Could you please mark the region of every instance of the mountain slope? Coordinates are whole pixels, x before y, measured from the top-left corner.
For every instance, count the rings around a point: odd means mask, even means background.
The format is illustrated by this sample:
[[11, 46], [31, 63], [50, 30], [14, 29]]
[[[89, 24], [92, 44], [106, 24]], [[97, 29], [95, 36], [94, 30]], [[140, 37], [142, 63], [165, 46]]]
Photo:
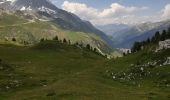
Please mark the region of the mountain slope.
[[[1, 25], [0, 26], [0, 41], [6, 43], [7, 41], [7, 43], [11, 42], [11, 43], [27, 45], [28, 44], [30, 45], [38, 43], [42, 38], [51, 40], [52, 39], [57, 36], [58, 36], [60, 40], [63, 40], [65, 38], [71, 41], [71, 43], [75, 43], [78, 42], [84, 44], [84, 47], [86, 44], [90, 44], [93, 48], [97, 48], [103, 52], [103, 53], [107, 53], [112, 52], [112, 50], [102, 38], [101, 40], [101, 37], [93, 33], [78, 32], [69, 30], [67, 30], [60, 28], [57, 24], [50, 21], [34, 21], [26, 20], [26, 19], [22, 17], [17, 17], [19, 16], [12, 13], [13, 14], [10, 14], [4, 13], [0, 15], [0, 18], [4, 20], [0, 20]], [[12, 41], [13, 38], [17, 39], [15, 40], [17, 41]]]
[[[70, 40], [74, 43], [77, 42], [85, 44], [83, 45], [90, 44], [99, 49], [103, 52], [108, 53], [112, 51], [112, 49], [108, 45], [112, 45], [112, 41], [102, 32], [97, 29], [89, 22], [81, 20], [80, 18], [73, 14], [60, 9], [59, 9], [49, 1], [47, 0], [16, 0], [15, 2], [11, 3], [9, 4], [11, 4], [9, 8], [12, 12], [7, 13], [12, 16], [17, 16], [19, 20], [20, 19], [24, 20], [29, 22], [20, 24], [20, 25], [16, 23], [11, 24], [9, 27], [1, 25], [1, 30], [0, 30], [3, 34], [2, 35], [1, 34], [3, 41], [5, 36], [5, 40], [11, 40], [11, 38], [17, 38], [21, 43], [25, 41], [25, 42], [32, 43], [38, 42], [41, 38], [53, 39], [57, 34], [61, 40], [62, 39], [65, 38]], [[10, 27], [11, 27], [7, 32], [6, 30]], [[4, 22], [9, 20], [4, 20]], [[1, 15], [4, 19], [3, 15]]]
[[[124, 48], [131, 48], [134, 42], [137, 41], [142, 41], [147, 39], [148, 38], [152, 37], [155, 33], [157, 31], [161, 31], [168, 28], [170, 26], [170, 22], [168, 19], [167, 21], [163, 21], [154, 23], [148, 22], [150, 23], [145, 23], [130, 27], [130, 28], [125, 29], [113, 34], [113, 40], [115, 40], [114, 43], [115, 43], [114, 45], [115, 47]], [[114, 35], [114, 34], [119, 34], [115, 36]]]
[[81, 20], [80, 18], [73, 14], [66, 11], [62, 10], [58, 8], [54, 5], [48, 0], [17, 0], [17, 1], [13, 3], [12, 8], [15, 10], [31, 11], [34, 11], [39, 12], [40, 15], [45, 16], [49, 19], [56, 23], [62, 28], [67, 30], [76, 31], [91, 33], [94, 33], [98, 35], [99, 36], [110, 45], [112, 45], [112, 41], [102, 32], [94, 27], [90, 22]]

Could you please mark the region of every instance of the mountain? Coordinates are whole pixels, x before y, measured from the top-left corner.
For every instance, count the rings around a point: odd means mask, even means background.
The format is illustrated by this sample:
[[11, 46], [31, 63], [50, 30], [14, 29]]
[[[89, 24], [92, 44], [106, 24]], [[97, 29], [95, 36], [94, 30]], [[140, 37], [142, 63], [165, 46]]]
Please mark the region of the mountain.
[[11, 6], [12, 1], [10, 0], [0, 0], [0, 9], [9, 9]]
[[[97, 28], [105, 33], [110, 36], [113, 36], [113, 33], [119, 32], [118, 31], [131, 27], [129, 25], [123, 24], [109, 24], [107, 25], [98, 25], [96, 26]], [[115, 35], [116, 34], [114, 34], [114, 35]]]
[[130, 27], [117, 32], [112, 34], [112, 38], [114, 42], [114, 47], [121, 48], [131, 48], [134, 42], [137, 41], [142, 41], [148, 39], [146, 38], [151, 38], [155, 33], [157, 31], [161, 31], [168, 28], [170, 25], [170, 20], [165, 20], [167, 21], [156, 22], [152, 22], [144, 23], [136, 25]]
[[[95, 28], [90, 22], [82, 20], [77, 16], [71, 13], [58, 8], [54, 5], [48, 0], [17, 0], [13, 2], [8, 1], [1, 3], [3, 4], [8, 2], [9, 5], [10, 3], [10, 7], [7, 7], [9, 8], [16, 18], [17, 15], [18, 19], [23, 19], [29, 21], [29, 22], [22, 23], [23, 25], [19, 28], [21, 29], [23, 28], [24, 33], [27, 33], [22, 35], [27, 35], [26, 37], [28, 37], [28, 34], [29, 32], [29, 37], [33, 38], [28, 40], [32, 40], [37, 41], [37, 39], [42, 38], [52, 38], [52, 36], [59, 35], [59, 38], [65, 38], [69, 39], [74, 42], [79, 41], [77, 42], [81, 42], [85, 44], [89, 43], [93, 45], [95, 47], [99, 48], [103, 51], [104, 50], [100, 48], [105, 48], [109, 49], [105, 51], [111, 51], [111, 48], [108, 46], [112, 46], [113, 41], [106, 35], [101, 31]], [[30, 29], [26, 29], [26, 25], [31, 24], [37, 24], [37, 23], [42, 24], [49, 27], [44, 27], [44, 29], [42, 29], [37, 25], [36, 26], [36, 27], [29, 26]], [[47, 32], [51, 33], [48, 35], [46, 32], [46, 35], [44, 35], [46, 31]], [[19, 31], [20, 30], [15, 28], [16, 32], [18, 31], [19, 33]], [[8, 33], [10, 34], [17, 35], [14, 33]], [[10, 37], [8, 36], [4, 36], [8, 38]], [[35, 28], [37, 28], [36, 30], [35, 32]], [[14, 23], [12, 24], [17, 24], [15, 23]], [[14, 25], [12, 26], [17, 26], [15, 25]], [[56, 33], [54, 32], [55, 30], [56, 32]], [[14, 37], [19, 37], [17, 36], [16, 36]]]
[[98, 35], [110, 45], [112, 45], [112, 41], [101, 31], [95, 28], [90, 22], [81, 20], [80, 18], [73, 14], [66, 11], [62, 10], [58, 8], [54, 5], [48, 0], [18, 0], [16, 1], [15, 1], [12, 8], [16, 10], [25, 10], [29, 11], [32, 10], [37, 11], [44, 16], [49, 17], [62, 28], [65, 29], [75, 31], [79, 31], [91, 33], [96, 33]]

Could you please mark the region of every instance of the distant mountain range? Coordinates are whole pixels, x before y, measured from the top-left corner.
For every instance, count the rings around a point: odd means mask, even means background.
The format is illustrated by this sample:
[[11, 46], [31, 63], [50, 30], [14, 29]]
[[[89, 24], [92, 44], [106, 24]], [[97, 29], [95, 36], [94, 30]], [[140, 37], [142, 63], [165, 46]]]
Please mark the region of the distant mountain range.
[[110, 36], [114, 36], [113, 33], [115, 33], [127, 28], [131, 27], [130, 26], [125, 24], [110, 24], [106, 25], [96, 25], [96, 27], [100, 30], [101, 30], [105, 33]]
[[[123, 25], [113, 25], [110, 27], [106, 27], [108, 28], [106, 31], [105, 29], [107, 28], [97, 27], [101, 30], [105, 32], [109, 32], [108, 33], [111, 37], [114, 42], [114, 44], [113, 44], [115, 48], [131, 48], [134, 42], [137, 41], [142, 41], [148, 39], [146, 38], [151, 38], [155, 33], [157, 31], [161, 31], [168, 28], [169, 26], [170, 28], [170, 20], [165, 20], [167, 21], [155, 22], [149, 22], [136, 25], [131, 26]], [[113, 31], [108, 31], [109, 29], [112, 30]], [[113, 30], [115, 29], [116, 31]]]
[[[22, 19], [36, 22], [39, 21], [46, 23], [48, 22], [48, 24], [54, 28], [54, 27], [64, 31], [61, 32], [60, 30], [60, 33], [59, 38], [62, 32], [63, 33], [62, 37], [63, 39], [66, 32], [67, 34], [68, 35], [64, 37], [72, 40], [71, 41], [77, 42], [75, 41], [81, 42], [85, 44], [90, 43], [95, 47], [99, 48], [103, 51], [104, 50], [100, 48], [108, 48], [109, 50], [107, 50], [105, 51], [110, 51], [110, 49], [113, 43], [113, 41], [103, 32], [94, 27], [90, 22], [82, 20], [80, 18], [73, 14], [58, 8], [54, 5], [48, 0], [0, 0], [0, 8], [4, 10], [11, 11], [11, 12], [10, 16], [13, 12], [14, 15], [18, 17], [22, 17]], [[73, 41], [71, 36], [68, 32], [72, 32], [81, 33], [76, 35], [74, 33], [74, 39]], [[35, 37], [33, 31], [32, 34], [31, 34], [31, 27], [30, 30], [26, 33], [30, 33], [30, 34], [34, 36], [31, 37], [38, 38], [36, 37]], [[81, 32], [83, 33], [83, 37], [87, 38], [86, 39], [82, 39], [78, 36], [81, 35], [82, 38], [82, 36]], [[54, 35], [59, 33], [53, 33], [53, 37]], [[45, 38], [51, 36], [49, 35], [50, 36], [45, 36]], [[50, 32], [54, 30], [48, 30]], [[9, 37], [7, 36], [6, 36], [7, 38]], [[12, 23], [15, 24], [17, 23]], [[37, 27], [32, 27], [35, 28]]]

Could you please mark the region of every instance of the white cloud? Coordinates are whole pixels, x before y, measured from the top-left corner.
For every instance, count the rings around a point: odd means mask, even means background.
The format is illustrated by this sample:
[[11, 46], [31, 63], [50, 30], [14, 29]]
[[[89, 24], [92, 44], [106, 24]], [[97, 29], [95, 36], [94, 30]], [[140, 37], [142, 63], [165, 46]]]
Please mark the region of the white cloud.
[[163, 14], [162, 17], [164, 18], [168, 18], [169, 17], [170, 19], [170, 4], [167, 4], [163, 10], [162, 9]]
[[99, 10], [95, 8], [87, 6], [86, 4], [72, 2], [66, 1], [63, 2], [62, 8], [67, 11], [68, 11], [77, 15], [81, 18], [85, 20], [87, 20], [97, 25], [110, 24], [116, 23], [121, 24], [119, 23], [128, 24], [135, 24], [143, 22], [152, 21], [157, 21], [166, 17], [169, 17], [170, 15], [170, 4], [165, 7], [162, 11], [162, 13], [156, 14], [152, 16], [141, 15], [150, 8], [146, 7], [135, 7], [133, 6], [129, 7], [121, 5], [117, 3], [112, 3], [109, 8], [106, 8], [102, 10]]
[[100, 12], [100, 15], [103, 17], [113, 17], [123, 15], [133, 13], [141, 10], [145, 10], [148, 8], [146, 7], [139, 8], [137, 7], [126, 7], [121, 5], [117, 3], [112, 3], [114, 4], [111, 4], [110, 8], [104, 9], [104, 10]]
[[89, 19], [89, 20], [93, 18], [94, 16], [97, 17], [98, 15], [98, 10], [94, 8], [90, 7], [89, 7], [85, 4], [76, 3], [72, 3], [68, 1], [65, 1], [62, 6], [64, 10], [68, 11], [75, 14], [79, 16], [83, 19]]

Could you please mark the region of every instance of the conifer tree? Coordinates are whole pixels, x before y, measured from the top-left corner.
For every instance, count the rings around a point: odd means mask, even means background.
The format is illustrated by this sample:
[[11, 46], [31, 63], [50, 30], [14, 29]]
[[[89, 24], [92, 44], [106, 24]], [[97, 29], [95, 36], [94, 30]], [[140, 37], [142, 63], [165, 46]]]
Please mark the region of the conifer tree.
[[170, 39], [170, 28], [169, 26], [167, 33], [167, 39]]
[[56, 38], [55, 36], [53, 40], [57, 40], [58, 41], [59, 40], [57, 35]]
[[94, 48], [94, 52], [97, 52], [97, 50], [98, 49]]
[[45, 41], [45, 39], [43, 38], [41, 38], [40, 41], [41, 42]]
[[67, 43], [67, 41], [64, 37], [63, 42], [63, 43]]
[[87, 44], [86, 47], [88, 50], [91, 50], [91, 48], [90, 44]]
[[159, 40], [164, 41], [166, 39], [167, 35], [166, 34], [166, 30], [163, 30], [161, 37], [161, 39]]
[[150, 42], [151, 42], [149, 37], [146, 42], [147, 42], [148, 45]]
[[11, 41], [16, 42], [16, 39], [14, 38], [11, 39], [13, 40]]
[[155, 34], [155, 42], [156, 42], [160, 41], [161, 36], [158, 30]]

